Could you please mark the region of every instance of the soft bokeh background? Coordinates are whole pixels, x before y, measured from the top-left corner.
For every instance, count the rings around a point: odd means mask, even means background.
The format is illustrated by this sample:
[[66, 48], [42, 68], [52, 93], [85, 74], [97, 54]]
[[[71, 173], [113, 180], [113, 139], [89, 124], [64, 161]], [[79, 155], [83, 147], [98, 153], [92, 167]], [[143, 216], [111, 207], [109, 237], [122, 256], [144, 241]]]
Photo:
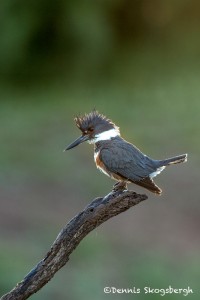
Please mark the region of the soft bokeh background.
[[[132, 295], [119, 294], [107, 295], [102, 291], [105, 286], [123, 288], [135, 286], [142, 289], [146, 286], [157, 288], [172, 286], [178, 288], [193, 287], [192, 299], [199, 299], [200, 259], [200, 240], [199, 236], [200, 220], [199, 177], [200, 129], [200, 2], [196, 0], [99, 0], [93, 1], [1, 0], [0, 7], [0, 167], [0, 294], [5, 293], [24, 277], [37, 262], [42, 259], [63, 225], [88, 204], [93, 198], [104, 195], [110, 191], [113, 184], [111, 180], [97, 171], [93, 159], [93, 148], [85, 143], [70, 152], [62, 153], [63, 148], [81, 134], [72, 122], [75, 114], [87, 112], [95, 108], [108, 116], [121, 127], [123, 137], [134, 143], [153, 158], [161, 158], [189, 152], [189, 163], [170, 167], [155, 180], [165, 190], [160, 198], [148, 192], [149, 199], [136, 207], [108, 221], [85, 238], [70, 258], [69, 262], [42, 290], [31, 298], [36, 300], [45, 299], [132, 299]], [[135, 295], [135, 299], [145, 299], [143, 293]], [[148, 299], [160, 299], [158, 295], [147, 295]], [[181, 299], [179, 295], [173, 294], [170, 299]], [[139, 192], [145, 191], [135, 186], [129, 186]]]

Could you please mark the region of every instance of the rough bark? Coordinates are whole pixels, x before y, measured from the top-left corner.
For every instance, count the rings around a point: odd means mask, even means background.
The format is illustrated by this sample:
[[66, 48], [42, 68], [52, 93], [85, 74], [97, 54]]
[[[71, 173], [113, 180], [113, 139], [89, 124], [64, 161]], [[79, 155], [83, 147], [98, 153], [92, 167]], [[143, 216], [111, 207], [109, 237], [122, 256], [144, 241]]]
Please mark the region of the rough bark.
[[107, 220], [127, 210], [142, 201], [147, 199], [147, 196], [138, 194], [132, 191], [114, 190], [103, 198], [96, 198], [82, 211], [73, 218], [60, 232], [52, 245], [50, 250], [42, 260], [26, 275], [24, 279], [20, 282], [9, 292], [1, 297], [1, 300], [22, 300], [28, 298], [42, 288], [54, 275], [58, 270], [66, 264], [69, 259], [69, 256], [74, 250], [85, 236], [94, 229]]

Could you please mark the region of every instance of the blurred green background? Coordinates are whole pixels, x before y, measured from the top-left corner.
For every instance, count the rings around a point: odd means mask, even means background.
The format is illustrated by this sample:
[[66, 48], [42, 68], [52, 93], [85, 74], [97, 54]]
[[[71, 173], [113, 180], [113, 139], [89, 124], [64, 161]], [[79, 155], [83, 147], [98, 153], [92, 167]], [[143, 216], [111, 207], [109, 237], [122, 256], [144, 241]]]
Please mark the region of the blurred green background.
[[[98, 0], [94, 1], [0, 0], [0, 138], [1, 144], [0, 167], [0, 294], [6, 293], [30, 271], [38, 261], [42, 259], [62, 227], [94, 198], [108, 194], [114, 182], [97, 171], [93, 159], [93, 148], [85, 143], [70, 152], [62, 153], [63, 148], [81, 134], [73, 122], [74, 115], [91, 111], [94, 107], [109, 117], [121, 127], [122, 137], [136, 144], [142, 151], [154, 158], [163, 158], [187, 152], [189, 156], [189, 163], [167, 168], [155, 181], [164, 191], [162, 196], [158, 197], [133, 185], [129, 187], [138, 192], [147, 192], [149, 200], [108, 221], [85, 238], [70, 258], [69, 263], [40, 291], [31, 298], [36, 300], [67, 299], [132, 299], [134, 295], [118, 294], [104, 294], [103, 287], [108, 286], [123, 288], [135, 286], [142, 289], [146, 286], [157, 288], [172, 286], [178, 288], [192, 287], [194, 294], [188, 298], [199, 299], [200, 257], [199, 219], [200, 207], [199, 195], [200, 111], [200, 2], [196, 0]], [[135, 295], [135, 299], [161, 299], [159, 295], [146, 295], [142, 293]], [[180, 299], [184, 296], [173, 294], [169, 299]]]

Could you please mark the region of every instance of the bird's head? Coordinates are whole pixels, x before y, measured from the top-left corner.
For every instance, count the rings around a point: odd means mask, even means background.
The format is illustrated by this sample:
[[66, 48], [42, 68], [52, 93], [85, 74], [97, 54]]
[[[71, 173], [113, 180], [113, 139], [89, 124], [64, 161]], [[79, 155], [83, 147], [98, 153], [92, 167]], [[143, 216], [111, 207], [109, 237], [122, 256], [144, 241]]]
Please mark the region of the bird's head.
[[82, 134], [82, 135], [69, 145], [65, 150], [68, 150], [73, 148], [86, 141], [92, 144], [96, 143], [96, 142], [104, 140], [108, 140], [119, 135], [120, 135], [119, 129], [111, 120], [107, 118], [103, 115], [94, 110], [88, 114], [86, 114], [82, 116], [78, 116], [74, 118], [77, 127], [81, 130]]

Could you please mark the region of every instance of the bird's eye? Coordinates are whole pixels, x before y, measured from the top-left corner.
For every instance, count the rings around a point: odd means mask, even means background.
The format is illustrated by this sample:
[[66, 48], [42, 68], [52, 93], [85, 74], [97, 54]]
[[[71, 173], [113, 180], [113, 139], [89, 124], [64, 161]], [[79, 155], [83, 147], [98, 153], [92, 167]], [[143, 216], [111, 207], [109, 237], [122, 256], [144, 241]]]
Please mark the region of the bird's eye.
[[87, 133], [91, 133], [93, 130], [92, 126], [91, 128], [90, 126], [87, 131]]
[[89, 133], [93, 132], [94, 129], [92, 127], [88, 128], [88, 129], [84, 131], [84, 134], [91, 134]]

